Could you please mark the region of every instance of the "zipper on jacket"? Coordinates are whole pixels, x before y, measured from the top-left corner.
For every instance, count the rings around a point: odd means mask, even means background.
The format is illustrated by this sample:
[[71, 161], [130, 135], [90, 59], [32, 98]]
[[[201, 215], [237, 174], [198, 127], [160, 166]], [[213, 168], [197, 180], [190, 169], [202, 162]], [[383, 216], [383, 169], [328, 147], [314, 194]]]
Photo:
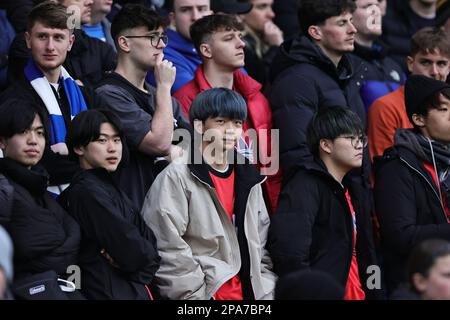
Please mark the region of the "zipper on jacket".
[[[446, 221], [448, 222], [448, 219], [444, 209], [443, 204], [441, 201], [441, 199], [433, 186], [423, 174], [418, 170], [408, 163], [405, 159], [400, 156], [399, 159], [403, 162], [410, 168], [414, 171], [418, 173], [427, 183], [433, 191], [439, 202], [440, 203], [443, 214]], [[439, 184], [439, 181], [438, 182]]]

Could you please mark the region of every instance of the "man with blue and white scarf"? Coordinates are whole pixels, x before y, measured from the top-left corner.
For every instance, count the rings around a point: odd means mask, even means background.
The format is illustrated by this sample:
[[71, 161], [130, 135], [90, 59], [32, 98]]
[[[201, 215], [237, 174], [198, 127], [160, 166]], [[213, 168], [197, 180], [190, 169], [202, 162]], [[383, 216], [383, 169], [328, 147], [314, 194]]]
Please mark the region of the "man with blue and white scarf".
[[73, 175], [78, 169], [78, 164], [68, 156], [68, 152], [65, 142], [66, 129], [71, 120], [80, 112], [87, 109], [89, 102], [87, 92], [75, 82], [62, 65], [75, 40], [72, 30], [68, 28], [69, 17], [64, 6], [54, 3], [46, 2], [34, 7], [29, 16], [28, 29], [25, 34], [27, 45], [31, 52], [32, 57], [24, 70], [23, 79], [7, 90], [2, 97], [2, 101], [13, 97], [31, 101], [46, 111], [50, 125], [50, 145], [46, 150], [41, 163], [50, 174], [50, 182], [49, 191], [57, 195], [67, 186]]

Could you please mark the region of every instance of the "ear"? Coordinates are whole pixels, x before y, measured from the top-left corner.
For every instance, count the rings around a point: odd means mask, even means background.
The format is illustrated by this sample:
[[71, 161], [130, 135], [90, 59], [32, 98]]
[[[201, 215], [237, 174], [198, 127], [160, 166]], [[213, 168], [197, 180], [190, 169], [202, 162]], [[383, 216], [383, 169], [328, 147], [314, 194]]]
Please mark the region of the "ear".
[[0, 149], [4, 150], [5, 148], [6, 150], [7, 143], [7, 139], [3, 137], [0, 137]]
[[128, 39], [124, 36], [119, 36], [117, 41], [119, 49], [125, 52], [130, 52], [130, 48], [129, 46]]
[[68, 51], [70, 51], [72, 47], [75, 40], [75, 36], [72, 32], [69, 36], [69, 44]]
[[425, 119], [426, 118], [422, 115], [414, 114], [412, 116], [413, 123], [417, 126], [421, 128], [426, 126]]
[[319, 26], [315, 25], [310, 25], [308, 29], [308, 33], [313, 40], [320, 41], [322, 38], [322, 32]]
[[25, 36], [26, 44], [28, 49], [31, 49], [31, 36], [29, 32], [27, 31], [25, 32]]
[[421, 274], [419, 273], [414, 273], [412, 277], [412, 281], [413, 285], [416, 289], [418, 291], [421, 293], [425, 292], [427, 288], [427, 284], [428, 282], [426, 278]]
[[412, 73], [413, 68], [414, 58], [410, 56], [407, 56], [406, 61], [407, 67], [409, 72]]
[[200, 51], [201, 52], [199, 52], [201, 56], [207, 58], [207, 59], [211, 59], [212, 58], [212, 54], [210, 45], [206, 43], [204, 43], [199, 46]]
[[76, 147], [73, 149], [76, 155], [80, 157], [83, 156], [84, 156], [85, 152], [85, 148], [83, 147]]
[[194, 121], [193, 125], [194, 129], [197, 133], [202, 134], [204, 133], [204, 126], [202, 121], [197, 119], [194, 119]]
[[319, 142], [319, 149], [328, 154], [332, 154], [331, 153], [333, 150], [333, 144], [331, 140], [327, 139], [321, 139]]

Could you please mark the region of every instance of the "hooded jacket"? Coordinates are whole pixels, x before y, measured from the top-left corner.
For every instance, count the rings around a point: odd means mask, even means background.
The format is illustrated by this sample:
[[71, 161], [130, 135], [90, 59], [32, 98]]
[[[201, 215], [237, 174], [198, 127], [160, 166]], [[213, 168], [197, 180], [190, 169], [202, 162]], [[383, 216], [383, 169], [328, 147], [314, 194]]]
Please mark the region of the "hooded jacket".
[[271, 258], [265, 248], [270, 221], [262, 195], [261, 184], [265, 178], [258, 174], [251, 164], [235, 165], [235, 199], [234, 208], [237, 222], [233, 225], [219, 199], [206, 164], [187, 164], [171, 163], [156, 179], [146, 198], [141, 212], [146, 222], [153, 230], [158, 240], [158, 249], [162, 259], [160, 268], [156, 275], [156, 281], [162, 296], [171, 299], [198, 299], [209, 300], [223, 284], [238, 273], [241, 280], [244, 299], [273, 299], [276, 277], [272, 270]]
[[[328, 273], [340, 284], [345, 288], [352, 260], [354, 232], [352, 217], [347, 200], [344, 187], [330, 175], [322, 161], [313, 161], [298, 166], [296, 172], [284, 185], [281, 193], [277, 211], [272, 217], [269, 233], [268, 248], [274, 263], [274, 270], [280, 277], [294, 271], [305, 269], [319, 270]], [[356, 249], [359, 273], [361, 284], [368, 298], [377, 298], [379, 290], [369, 290], [366, 285], [366, 281], [369, 275], [367, 268], [371, 265], [376, 265], [372, 224], [370, 216], [370, 208], [367, 193], [358, 185], [345, 178], [343, 184], [348, 188], [356, 215], [357, 240]]]
[[[272, 108], [274, 127], [280, 129], [280, 161], [284, 176], [289, 176], [293, 168], [299, 163], [312, 160], [312, 155], [306, 143], [306, 133], [307, 127], [314, 113], [321, 107], [332, 107], [337, 106], [348, 107], [358, 115], [364, 124], [366, 123], [366, 116], [363, 102], [359, 94], [362, 75], [358, 73], [364, 68], [360, 63], [355, 65], [356, 61], [353, 56], [344, 54], [337, 69], [333, 63], [322, 51], [319, 47], [306, 37], [302, 36], [283, 43], [272, 65], [272, 73], [273, 84], [270, 96], [270, 103]], [[370, 169], [366, 168], [367, 174]]]
[[382, 250], [384, 257], [388, 290], [392, 292], [400, 283], [406, 281], [406, 261], [413, 247], [422, 241], [431, 238], [441, 238], [450, 241], [450, 227], [443, 207], [441, 203], [437, 187], [432, 177], [416, 154], [404, 144], [400, 146], [397, 141], [393, 148], [387, 149], [382, 157], [375, 158], [375, 179], [374, 194], [375, 206], [380, 225]]

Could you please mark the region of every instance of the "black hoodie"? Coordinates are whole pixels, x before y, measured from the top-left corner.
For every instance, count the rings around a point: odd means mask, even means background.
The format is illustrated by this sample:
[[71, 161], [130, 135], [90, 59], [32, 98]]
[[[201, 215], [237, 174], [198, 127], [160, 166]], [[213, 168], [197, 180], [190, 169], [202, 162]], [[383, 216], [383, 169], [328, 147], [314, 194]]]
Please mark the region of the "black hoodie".
[[[273, 80], [272, 90], [270, 96], [270, 101], [273, 112], [274, 127], [280, 129], [280, 152], [281, 166], [285, 175], [288, 176], [291, 169], [299, 163], [312, 159], [312, 155], [306, 143], [306, 130], [312, 116], [321, 107], [348, 107], [358, 115], [365, 125], [366, 117], [364, 105], [359, 93], [362, 75], [358, 73], [364, 69], [361, 64], [355, 66], [355, 57], [348, 55], [343, 56], [337, 68], [333, 63], [322, 51], [319, 47], [306, 37], [302, 36], [291, 41], [285, 42], [281, 47], [272, 65], [271, 76]], [[367, 166], [366, 170], [370, 170]]]

